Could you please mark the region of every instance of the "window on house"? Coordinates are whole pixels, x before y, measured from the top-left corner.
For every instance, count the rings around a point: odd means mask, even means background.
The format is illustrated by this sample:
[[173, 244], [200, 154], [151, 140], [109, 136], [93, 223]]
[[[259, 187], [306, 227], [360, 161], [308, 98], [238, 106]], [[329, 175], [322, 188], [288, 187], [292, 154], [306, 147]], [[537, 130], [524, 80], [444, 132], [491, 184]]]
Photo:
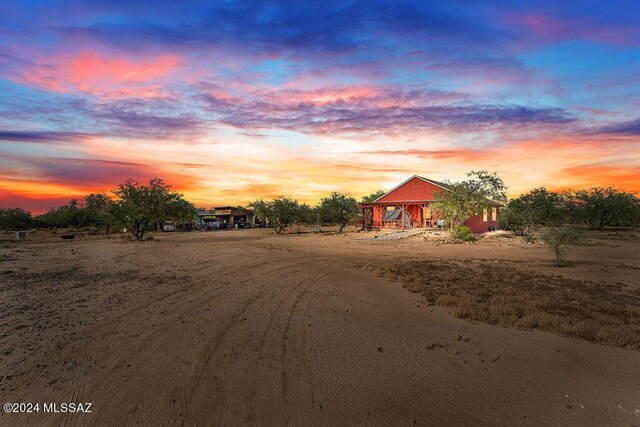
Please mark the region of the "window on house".
[[488, 220], [488, 211], [489, 210], [485, 209], [483, 211], [483, 222], [487, 222]]

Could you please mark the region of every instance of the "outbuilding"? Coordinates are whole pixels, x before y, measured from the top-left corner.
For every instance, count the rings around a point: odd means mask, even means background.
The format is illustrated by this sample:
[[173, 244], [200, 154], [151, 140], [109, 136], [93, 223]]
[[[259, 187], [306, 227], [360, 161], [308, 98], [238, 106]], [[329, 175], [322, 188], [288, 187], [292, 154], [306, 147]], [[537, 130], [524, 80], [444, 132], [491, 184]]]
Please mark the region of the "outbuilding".
[[252, 210], [238, 207], [226, 206], [219, 206], [212, 209], [219, 223], [221, 228], [238, 228], [251, 227], [253, 224], [254, 215]]
[[[414, 228], [438, 228], [443, 223], [432, 210], [430, 205], [436, 200], [436, 193], [444, 191], [451, 191], [448, 184], [436, 181], [416, 175], [414, 175], [372, 202], [359, 204], [361, 215], [360, 224], [363, 229]], [[474, 233], [480, 233], [498, 229], [501, 204], [488, 200], [488, 208], [481, 214], [471, 215], [464, 223]]]

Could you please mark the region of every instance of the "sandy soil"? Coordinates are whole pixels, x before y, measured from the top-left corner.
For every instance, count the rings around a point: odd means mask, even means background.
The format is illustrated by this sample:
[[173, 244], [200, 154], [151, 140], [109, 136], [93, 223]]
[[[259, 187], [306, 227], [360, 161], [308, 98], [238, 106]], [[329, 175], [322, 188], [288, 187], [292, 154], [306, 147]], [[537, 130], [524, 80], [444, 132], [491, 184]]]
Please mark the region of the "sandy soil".
[[427, 305], [422, 295], [362, 267], [371, 263], [418, 259], [448, 258], [473, 263], [501, 260], [515, 268], [627, 287], [632, 293], [639, 289], [640, 244], [635, 236], [607, 235], [571, 253], [572, 267], [554, 270], [549, 254], [542, 247], [508, 239], [486, 239], [471, 245], [439, 245], [418, 236], [403, 240], [372, 239], [370, 234], [273, 236], [262, 230], [160, 235], [155, 241], [136, 243], [116, 238], [88, 238], [65, 241], [51, 235], [30, 235], [26, 242], [1, 242], [0, 273], [0, 402], [92, 402], [92, 414], [0, 414], [1, 425], [132, 425], [343, 424], [552, 425], [640, 425], [640, 353], [543, 332], [493, 326], [456, 319], [446, 309]]

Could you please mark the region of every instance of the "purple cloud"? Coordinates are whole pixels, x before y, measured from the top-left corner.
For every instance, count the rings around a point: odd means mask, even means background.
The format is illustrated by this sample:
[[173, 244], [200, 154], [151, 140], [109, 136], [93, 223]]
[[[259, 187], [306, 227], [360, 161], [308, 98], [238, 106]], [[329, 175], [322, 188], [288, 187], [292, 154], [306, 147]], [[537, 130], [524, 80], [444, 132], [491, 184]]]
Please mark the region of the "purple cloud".
[[613, 124], [601, 127], [591, 133], [604, 134], [614, 135], [629, 136], [640, 136], [640, 119], [618, 123]]
[[39, 131], [16, 131], [0, 130], [0, 141], [8, 142], [21, 143], [61, 143], [80, 142], [93, 135], [74, 132]]
[[294, 103], [270, 102], [267, 98], [246, 103], [239, 100], [224, 100], [206, 95], [201, 96], [208, 110], [218, 116], [218, 121], [243, 129], [261, 129], [278, 128], [309, 133], [328, 134], [398, 134], [403, 132], [432, 130], [457, 131], [473, 131], [510, 128], [522, 128], [540, 125], [560, 126], [571, 123], [576, 120], [571, 114], [561, 108], [538, 108], [514, 105], [475, 104], [471, 103], [445, 104], [432, 103], [427, 97], [413, 97], [402, 94], [393, 99], [393, 106], [381, 105], [379, 100], [356, 99], [352, 101], [339, 100], [334, 102], [324, 103], [302, 102]]

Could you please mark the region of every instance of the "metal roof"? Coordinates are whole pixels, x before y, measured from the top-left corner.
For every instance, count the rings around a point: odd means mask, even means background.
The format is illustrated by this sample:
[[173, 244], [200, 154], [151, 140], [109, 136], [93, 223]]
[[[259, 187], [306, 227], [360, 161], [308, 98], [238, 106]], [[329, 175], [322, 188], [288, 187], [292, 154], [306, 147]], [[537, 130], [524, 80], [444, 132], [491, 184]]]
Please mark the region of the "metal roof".
[[[368, 203], [377, 203], [378, 201], [415, 178], [417, 178], [443, 189], [447, 191], [451, 191], [451, 185], [430, 179], [418, 175], [414, 175], [409, 178], [393, 188], [378, 198], [373, 201]], [[501, 207], [504, 205], [489, 199], [485, 199], [493, 206]]]

